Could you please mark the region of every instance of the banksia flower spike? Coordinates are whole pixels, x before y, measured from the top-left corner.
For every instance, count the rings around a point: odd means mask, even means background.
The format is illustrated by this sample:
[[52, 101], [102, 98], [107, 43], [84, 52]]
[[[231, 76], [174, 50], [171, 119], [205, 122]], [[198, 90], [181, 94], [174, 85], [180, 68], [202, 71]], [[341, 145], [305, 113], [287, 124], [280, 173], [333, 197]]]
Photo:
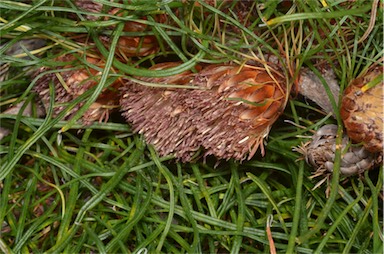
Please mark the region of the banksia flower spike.
[[[128, 35], [124, 35], [119, 38], [116, 48], [116, 53], [124, 58], [131, 57], [146, 56], [157, 52], [159, 49], [158, 43], [156, 37], [152, 35], [140, 36], [134, 35], [130, 36]], [[103, 4], [92, 0], [76, 0], [75, 2], [76, 6], [83, 10], [88, 12], [101, 14], [104, 8]], [[142, 23], [131, 21], [125, 22], [123, 31], [129, 33], [134, 33], [147, 32], [149, 29], [148, 25]], [[106, 48], [109, 48], [111, 43], [111, 36], [103, 35], [99, 37], [99, 38]], [[122, 14], [122, 9], [114, 7], [107, 11], [107, 14], [121, 16]], [[160, 23], [165, 20], [164, 15], [158, 15], [154, 18]], [[92, 15], [86, 15], [86, 18], [90, 20], [97, 20], [99, 17]], [[108, 17], [106, 17], [102, 20], [108, 20]], [[110, 30], [113, 30], [113, 27], [109, 27]]]
[[[47, 73], [37, 80], [34, 90], [39, 97], [43, 105], [46, 109], [49, 107], [51, 98], [50, 99], [49, 85], [52, 81], [55, 91], [55, 103], [53, 111], [53, 117], [56, 116], [66, 108], [68, 102], [69, 103], [99, 83], [101, 72], [99, 70], [83, 65], [78, 66], [79, 62], [74, 54], [67, 54], [57, 58], [56, 62], [68, 62], [68, 65], [59, 68], [66, 69], [65, 70], [52, 73]], [[108, 121], [109, 113], [118, 108], [118, 88], [121, 82], [117, 80], [110, 86], [103, 91], [82, 117], [81, 120], [84, 124], [90, 124], [95, 121]], [[103, 60], [86, 56], [85, 59], [90, 65], [97, 66], [94, 68], [103, 68], [105, 63]], [[81, 102], [66, 115], [65, 119], [70, 119], [72, 115], [85, 103]], [[42, 67], [37, 71], [36, 76], [50, 70], [48, 67]]]
[[[352, 140], [357, 143], [362, 143], [368, 151], [375, 152], [383, 152], [383, 134], [384, 112], [384, 96], [383, 89], [384, 85], [383, 76], [383, 70], [381, 66], [370, 70], [364, 75], [352, 81], [350, 85], [345, 90], [342, 98], [341, 107], [341, 115], [347, 133]], [[373, 83], [378, 83], [372, 87], [368, 85], [373, 82]]]
[[[278, 72], [270, 68], [268, 72], [265, 68], [253, 67], [242, 67], [234, 65], [204, 65], [195, 67], [197, 72], [188, 71], [171, 77], [159, 78], [148, 78], [138, 77], [129, 81], [121, 88], [122, 96], [121, 102], [122, 114], [133, 127], [136, 132], [143, 133], [148, 143], [153, 144], [161, 156], [172, 154], [183, 161], [190, 161], [201, 146], [205, 151], [204, 156], [213, 155], [220, 159], [228, 159], [232, 158], [239, 160], [250, 159], [256, 152], [258, 148], [264, 153], [263, 140], [268, 134], [271, 126], [284, 109], [287, 100], [285, 78]], [[142, 82], [187, 86], [195, 86], [195, 89], [143, 86]], [[179, 63], [163, 63], [150, 68], [160, 70], [176, 66]]]

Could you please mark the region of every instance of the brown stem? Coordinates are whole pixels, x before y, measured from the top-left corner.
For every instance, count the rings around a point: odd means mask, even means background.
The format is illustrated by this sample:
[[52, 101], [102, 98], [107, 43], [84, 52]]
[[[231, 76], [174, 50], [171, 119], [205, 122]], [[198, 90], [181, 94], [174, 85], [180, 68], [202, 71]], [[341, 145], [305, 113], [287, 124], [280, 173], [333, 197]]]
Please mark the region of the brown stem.
[[[319, 78], [313, 72], [306, 68], [303, 68], [301, 72], [299, 83], [298, 85], [299, 93], [311, 100], [317, 104], [327, 113], [332, 112], [334, 116], [335, 114], [329, 98], [323, 84]], [[328, 85], [333, 96], [335, 100], [336, 104], [338, 104], [338, 98], [340, 89], [334, 73], [331, 69], [323, 70], [323, 77]]]

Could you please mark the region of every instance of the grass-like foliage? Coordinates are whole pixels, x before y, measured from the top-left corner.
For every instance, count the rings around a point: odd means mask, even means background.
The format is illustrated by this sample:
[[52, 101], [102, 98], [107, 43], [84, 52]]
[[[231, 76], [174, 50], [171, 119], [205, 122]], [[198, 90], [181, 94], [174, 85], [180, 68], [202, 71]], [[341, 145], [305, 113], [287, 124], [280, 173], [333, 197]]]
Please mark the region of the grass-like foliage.
[[[118, 112], [110, 116], [108, 121], [85, 126], [77, 121], [112, 79], [135, 76], [156, 77], [174, 75], [193, 68], [196, 63], [263, 63], [266, 57], [277, 57], [287, 78], [287, 84], [293, 91], [301, 67], [308, 67], [314, 70], [329, 66], [334, 70], [342, 91], [350, 81], [373, 64], [383, 62], [383, 10], [381, 1], [334, 1], [322, 0], [300, 1], [179, 1], [125, 0], [119, 1], [93, 0], [104, 5], [102, 11], [95, 14], [78, 8], [72, 0], [1, 0], [0, 5], [0, 57], [2, 72], [0, 82], [1, 127], [10, 130], [10, 134], [0, 140], [0, 252], [5, 253], [96, 253], [331, 253], [379, 253], [383, 250], [382, 213], [383, 166], [359, 176], [345, 178], [339, 174], [340, 152], [336, 157], [334, 173], [322, 186], [313, 188], [320, 179], [311, 179], [311, 169], [292, 148], [306, 142], [314, 130], [326, 123], [336, 123], [341, 131], [342, 124], [338, 114], [333, 118], [320, 112], [316, 105], [292, 93], [284, 113], [274, 125], [266, 142], [266, 156], [257, 155], [247, 162], [219, 161], [211, 157], [181, 164], [171, 157], [159, 158], [152, 147], [146, 145], [142, 136], [133, 133]], [[30, 117], [21, 113], [27, 104], [16, 114], [3, 113], [7, 108], [20, 102], [37, 102], [33, 89], [37, 80], [30, 74], [44, 65], [56, 73], [69, 64], [55, 61], [56, 57], [66, 53], [82, 54], [105, 59], [99, 84], [66, 105], [66, 110], [52, 118], [52, 109], [48, 109], [45, 116], [37, 116], [37, 103], [33, 103]], [[146, 56], [130, 56], [118, 49], [120, 36], [151, 37], [157, 41], [158, 49]], [[46, 43], [30, 51], [23, 45], [16, 54], [11, 48], [23, 39], [42, 39]], [[166, 61], [180, 61], [180, 66], [164, 71], [147, 70], [153, 64]], [[145, 31], [125, 31], [123, 25], [133, 21], [145, 26]], [[71, 120], [64, 120], [65, 114], [80, 102], [85, 102]], [[101, 41], [102, 36], [110, 39], [108, 46]], [[118, 13], [108, 12], [113, 8], [120, 8]], [[56, 95], [51, 87], [51, 97]], [[84, 67], [90, 64], [82, 60]]]

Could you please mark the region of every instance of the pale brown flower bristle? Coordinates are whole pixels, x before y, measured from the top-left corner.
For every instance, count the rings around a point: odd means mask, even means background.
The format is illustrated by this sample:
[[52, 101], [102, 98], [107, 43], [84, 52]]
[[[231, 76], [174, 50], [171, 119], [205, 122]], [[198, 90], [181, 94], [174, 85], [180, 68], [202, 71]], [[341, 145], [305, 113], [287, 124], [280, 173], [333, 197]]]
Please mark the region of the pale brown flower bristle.
[[[51, 98], [50, 99], [49, 86], [50, 82], [54, 85], [55, 93], [55, 99], [53, 111], [53, 117], [55, 117], [66, 108], [68, 104], [79, 96], [99, 83], [101, 72], [80, 62], [79, 57], [73, 54], [65, 54], [54, 60], [57, 62], [68, 62], [68, 64], [57, 69], [66, 69], [68, 70], [48, 73], [37, 80], [34, 90], [38, 95], [43, 105], [46, 109], [49, 107]], [[121, 84], [119, 80], [116, 80], [111, 86], [107, 88], [100, 94], [98, 98], [85, 113], [80, 120], [85, 124], [90, 124], [95, 121], [107, 121], [110, 112], [117, 109], [119, 101], [118, 92], [118, 88]], [[103, 68], [106, 63], [102, 60], [86, 56], [85, 59], [91, 66], [93, 65], [99, 68]], [[68, 112], [64, 119], [68, 120], [73, 116], [84, 103], [85, 102], [81, 102]], [[36, 76], [52, 69], [46, 67], [42, 67], [34, 74]]]
[[[362, 142], [368, 151], [373, 152], [383, 152], [383, 143], [384, 103], [384, 96], [383, 89], [384, 85], [383, 78], [383, 67], [370, 70], [364, 75], [352, 81], [352, 82], [346, 89], [342, 98], [341, 107], [341, 114], [347, 133], [352, 140], [357, 143]], [[371, 88], [365, 91], [363, 87], [376, 78], [380, 79], [378, 84]]]
[[[153, 144], [161, 156], [172, 154], [183, 161], [189, 161], [200, 147], [205, 149], [205, 156], [213, 155], [220, 159], [228, 159], [233, 158], [240, 161], [253, 156], [259, 147], [264, 154], [263, 140], [268, 134], [271, 126], [284, 109], [286, 102], [286, 87], [285, 80], [280, 73], [272, 70], [270, 75], [264, 68], [248, 67], [241, 67], [233, 65], [209, 65], [196, 67], [199, 71], [195, 73], [188, 71], [171, 77], [159, 78], [150, 78], [136, 77], [144, 82], [195, 86], [199, 89], [164, 88], [145, 86], [139, 84], [134, 81], [129, 81], [121, 88], [122, 96], [121, 100], [122, 114], [133, 127], [134, 131], [144, 134], [148, 143]], [[159, 70], [175, 66], [180, 63], [164, 63], [151, 68]]]

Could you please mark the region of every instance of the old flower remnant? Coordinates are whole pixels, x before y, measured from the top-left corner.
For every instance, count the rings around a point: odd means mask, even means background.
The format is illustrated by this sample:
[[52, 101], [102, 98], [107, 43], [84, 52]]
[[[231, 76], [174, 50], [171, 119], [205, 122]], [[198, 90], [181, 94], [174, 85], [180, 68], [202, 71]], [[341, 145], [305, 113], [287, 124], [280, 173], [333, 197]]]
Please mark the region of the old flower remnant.
[[[69, 103], [93, 87], [97, 86], [100, 80], [101, 74], [100, 68], [104, 67], [105, 63], [103, 60], [88, 56], [84, 56], [87, 65], [81, 63], [79, 59], [82, 56], [74, 54], [65, 54], [56, 59], [57, 62], [67, 63], [66, 65], [58, 68], [53, 72], [56, 68], [42, 67], [36, 72], [35, 76], [42, 75], [37, 81], [34, 90], [38, 95], [44, 107], [48, 109], [51, 100], [49, 88], [51, 82], [54, 85], [55, 97], [53, 113], [54, 118], [67, 107]], [[90, 124], [95, 121], [107, 121], [109, 116], [110, 112], [118, 108], [118, 88], [121, 84], [118, 79], [107, 88], [105, 88], [96, 100], [85, 113], [81, 118], [81, 122], [85, 124]], [[73, 115], [85, 102], [81, 102], [68, 112], [64, 119], [70, 119]]]

